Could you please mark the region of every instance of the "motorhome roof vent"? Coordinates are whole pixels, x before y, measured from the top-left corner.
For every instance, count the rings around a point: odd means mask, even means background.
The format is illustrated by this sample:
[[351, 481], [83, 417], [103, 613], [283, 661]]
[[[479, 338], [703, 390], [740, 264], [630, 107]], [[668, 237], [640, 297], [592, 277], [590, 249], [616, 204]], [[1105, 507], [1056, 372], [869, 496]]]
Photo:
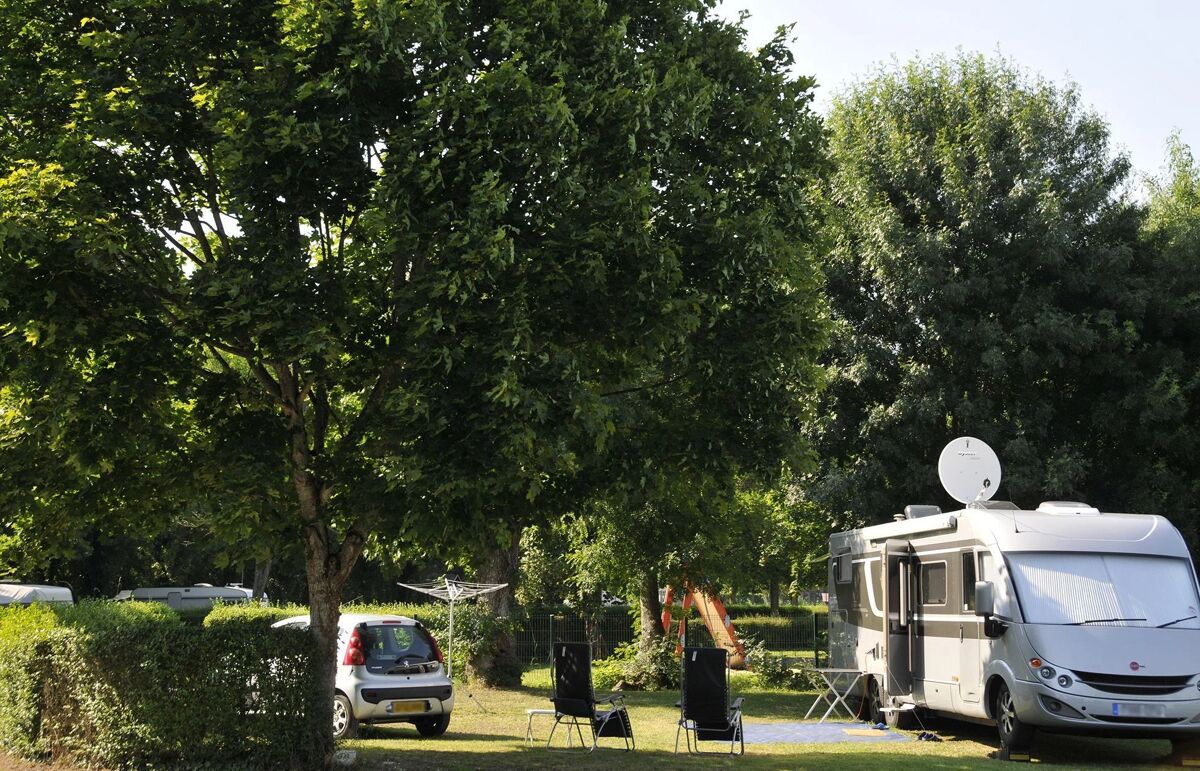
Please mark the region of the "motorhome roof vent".
[[933, 505], [907, 505], [904, 510], [904, 518], [909, 519], [915, 519], [924, 517], [940, 515], [942, 512], [939, 506]]
[[1039, 513], [1059, 515], [1099, 515], [1099, 510], [1085, 503], [1068, 501], [1047, 501], [1041, 503], [1037, 510]]

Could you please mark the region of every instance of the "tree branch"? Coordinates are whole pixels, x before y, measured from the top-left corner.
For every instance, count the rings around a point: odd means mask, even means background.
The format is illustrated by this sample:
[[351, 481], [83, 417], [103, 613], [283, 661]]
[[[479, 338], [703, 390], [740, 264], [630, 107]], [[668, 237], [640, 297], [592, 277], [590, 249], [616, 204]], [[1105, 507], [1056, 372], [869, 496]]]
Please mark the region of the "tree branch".
[[665, 386], [675, 382], [683, 378], [684, 372], [674, 376], [655, 383], [621, 389], [613, 391], [600, 393], [600, 397], [606, 397], [617, 396], [647, 390], [649, 390]]
[[247, 364], [254, 375], [260, 381], [270, 394], [282, 403], [284, 399], [283, 391], [280, 385], [271, 375], [266, 369], [261, 362], [251, 358], [246, 358]]
[[195, 253], [184, 246], [181, 242], [174, 238], [166, 228], [159, 228], [159, 232], [169, 240], [172, 245], [184, 253], [190, 259], [198, 265], [208, 265], [207, 261], [199, 258]]
[[365, 431], [367, 425], [382, 404], [387, 392], [391, 387], [393, 378], [397, 368], [393, 366], [386, 366], [377, 378], [370, 391], [363, 407], [349, 429], [339, 442], [338, 449], [349, 448], [358, 443]]

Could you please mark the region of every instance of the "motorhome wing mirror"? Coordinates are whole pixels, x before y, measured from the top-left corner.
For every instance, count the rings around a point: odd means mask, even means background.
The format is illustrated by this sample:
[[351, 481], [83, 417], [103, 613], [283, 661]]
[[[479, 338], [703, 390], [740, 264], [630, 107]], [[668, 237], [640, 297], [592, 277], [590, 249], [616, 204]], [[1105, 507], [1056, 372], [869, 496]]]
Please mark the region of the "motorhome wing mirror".
[[992, 583], [987, 581], [979, 581], [975, 583], [975, 615], [983, 617], [989, 617], [993, 615], [994, 611], [994, 587]]

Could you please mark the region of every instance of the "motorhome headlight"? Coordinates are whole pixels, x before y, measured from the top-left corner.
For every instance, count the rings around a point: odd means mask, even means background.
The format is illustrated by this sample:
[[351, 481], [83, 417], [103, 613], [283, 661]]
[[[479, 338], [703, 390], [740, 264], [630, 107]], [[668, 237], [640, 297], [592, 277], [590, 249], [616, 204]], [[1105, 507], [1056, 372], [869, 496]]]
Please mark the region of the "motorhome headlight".
[[1039, 671], [1040, 676], [1045, 679], [1049, 680], [1054, 678], [1056, 674], [1056, 670], [1052, 667], [1047, 665], [1042, 667]]
[[1061, 674], [1057, 679], [1057, 682], [1060, 687], [1064, 688], [1068, 688], [1074, 683], [1071, 677], [1065, 674]]

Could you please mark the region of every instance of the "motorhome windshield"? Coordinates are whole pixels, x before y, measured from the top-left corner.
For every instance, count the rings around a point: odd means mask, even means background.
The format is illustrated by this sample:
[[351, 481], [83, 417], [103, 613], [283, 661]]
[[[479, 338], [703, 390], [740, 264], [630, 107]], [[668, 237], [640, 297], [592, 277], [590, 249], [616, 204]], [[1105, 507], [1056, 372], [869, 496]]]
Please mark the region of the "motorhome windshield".
[[1200, 603], [1190, 562], [1182, 559], [1142, 555], [1056, 552], [1021, 552], [1007, 555], [1025, 621], [1029, 623], [1073, 625], [1109, 625], [1190, 629], [1200, 629]]

